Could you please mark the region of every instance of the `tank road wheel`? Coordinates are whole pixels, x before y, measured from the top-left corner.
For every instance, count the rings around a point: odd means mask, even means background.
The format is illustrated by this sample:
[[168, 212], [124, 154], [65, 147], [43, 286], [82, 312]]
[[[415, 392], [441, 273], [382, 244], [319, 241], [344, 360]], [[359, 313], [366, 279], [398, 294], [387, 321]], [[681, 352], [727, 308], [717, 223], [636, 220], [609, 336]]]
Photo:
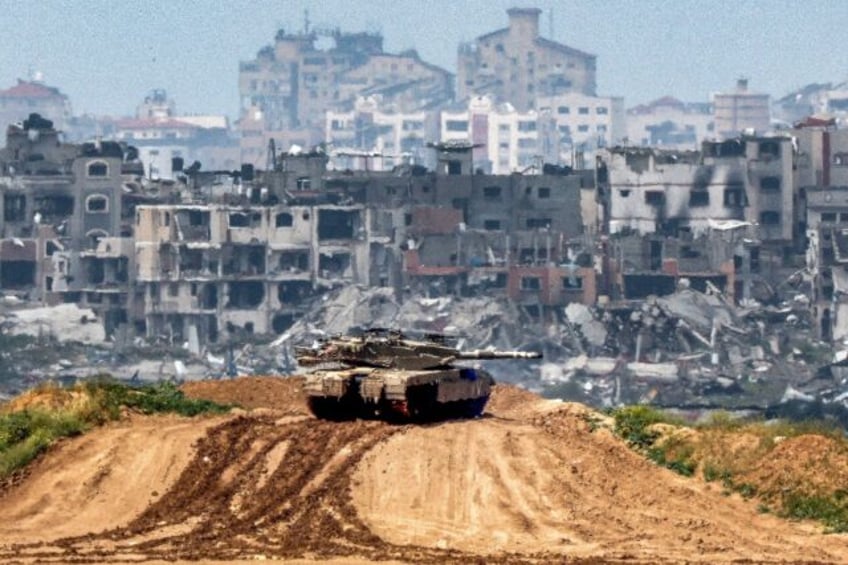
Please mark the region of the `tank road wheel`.
[[331, 397], [309, 397], [308, 404], [310, 410], [317, 418], [332, 421], [343, 421], [355, 419], [356, 416], [355, 412], [349, 404], [342, 399]]
[[432, 384], [411, 387], [407, 392], [407, 398], [406, 409], [410, 420], [417, 421], [429, 421], [441, 417], [440, 410], [440, 405], [437, 400], [437, 385]]
[[482, 415], [486, 404], [490, 396], [486, 395], [481, 397], [468, 399], [461, 402], [460, 413], [460, 417], [465, 418], [475, 418]]

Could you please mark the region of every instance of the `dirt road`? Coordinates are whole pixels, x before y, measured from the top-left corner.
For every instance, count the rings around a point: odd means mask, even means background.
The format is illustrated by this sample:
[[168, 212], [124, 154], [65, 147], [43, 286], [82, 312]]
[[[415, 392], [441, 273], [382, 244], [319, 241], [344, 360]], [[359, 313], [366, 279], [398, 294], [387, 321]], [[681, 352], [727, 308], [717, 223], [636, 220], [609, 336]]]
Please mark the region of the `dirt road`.
[[777, 562], [840, 563], [848, 561], [848, 536], [822, 535], [816, 523], [793, 523], [758, 513], [754, 503], [721, 494], [719, 486], [681, 477], [641, 458], [608, 432], [593, 429], [582, 406], [552, 403], [511, 387], [499, 387], [484, 419], [419, 426], [395, 426], [377, 422], [329, 423], [307, 416], [296, 379], [243, 379], [219, 383], [198, 383], [185, 387], [190, 395], [237, 403], [252, 409], [226, 417], [189, 420], [172, 417], [136, 417], [60, 444], [37, 462], [19, 482], [0, 493], [4, 517], [0, 525], [0, 561], [105, 563], [133, 561], [327, 561], [349, 563], [375, 560], [410, 563], [544, 563], [568, 560], [581, 563], [732, 562]]

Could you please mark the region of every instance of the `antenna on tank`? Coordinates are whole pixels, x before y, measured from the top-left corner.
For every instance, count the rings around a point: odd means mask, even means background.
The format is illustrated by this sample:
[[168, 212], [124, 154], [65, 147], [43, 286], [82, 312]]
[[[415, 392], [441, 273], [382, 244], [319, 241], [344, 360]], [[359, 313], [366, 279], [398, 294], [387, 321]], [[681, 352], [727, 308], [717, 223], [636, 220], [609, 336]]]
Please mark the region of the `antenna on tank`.
[[304, 35], [308, 35], [309, 33], [310, 22], [309, 17], [309, 11], [308, 9], [304, 9]]

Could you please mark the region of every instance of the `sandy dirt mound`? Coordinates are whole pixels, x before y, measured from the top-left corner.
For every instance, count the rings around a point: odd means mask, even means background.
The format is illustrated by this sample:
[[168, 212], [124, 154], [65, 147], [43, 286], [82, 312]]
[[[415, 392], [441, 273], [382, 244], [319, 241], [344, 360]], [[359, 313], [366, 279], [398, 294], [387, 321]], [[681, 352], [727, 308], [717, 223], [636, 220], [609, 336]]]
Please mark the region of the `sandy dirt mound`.
[[186, 385], [187, 394], [262, 409], [214, 419], [142, 418], [65, 442], [35, 463], [25, 483], [7, 490], [2, 500], [7, 519], [0, 523], [0, 561], [106, 563], [125, 561], [245, 562], [257, 559], [291, 562], [331, 560], [335, 562], [384, 561], [410, 563], [547, 563], [567, 560], [580, 563], [775, 562], [841, 563], [848, 561], [848, 536], [821, 536], [818, 525], [792, 523], [757, 513], [755, 504], [721, 494], [719, 487], [676, 475], [641, 458], [596, 422], [597, 415], [580, 405], [547, 402], [510, 387], [498, 387], [490, 414], [482, 419], [417, 426], [398, 426], [375, 421], [328, 423], [300, 414], [304, 407], [297, 379], [241, 379]]
[[426, 428], [414, 428], [395, 436], [365, 456], [354, 477], [353, 499], [365, 523], [379, 536], [394, 543], [449, 548], [479, 554], [553, 552], [576, 558], [715, 563], [739, 560], [766, 561], [774, 560], [839, 562], [848, 557], [848, 540], [835, 537], [811, 537], [804, 529], [771, 516], [758, 514], [754, 505], [735, 497], [729, 498], [704, 483], [680, 477], [641, 458], [604, 431], [591, 432], [584, 407], [564, 404], [561, 411], [545, 414], [530, 423], [517, 424], [491, 419], [448, 423]]
[[742, 476], [740, 480], [756, 485], [760, 494], [766, 497], [778, 497], [782, 493], [789, 490], [798, 490], [808, 495], [830, 494], [848, 488], [848, 451], [843, 444], [827, 437], [815, 435], [803, 435], [782, 441], [762, 459], [752, 471]]
[[65, 389], [57, 387], [46, 387], [31, 390], [19, 396], [0, 406], [0, 412], [14, 412], [26, 410], [48, 410], [71, 409], [79, 408], [89, 402], [89, 396], [82, 391]]
[[202, 381], [190, 382], [182, 385], [181, 389], [187, 397], [205, 399], [224, 404], [235, 404], [246, 409], [267, 408], [288, 413], [307, 414], [308, 410], [303, 392], [304, 379], [300, 377], [240, 377], [232, 380]]
[[32, 467], [22, 485], [0, 495], [4, 518], [0, 526], [0, 541], [21, 543], [101, 531], [132, 520], [168, 491], [179, 478], [193, 456], [193, 444], [205, 435], [208, 428], [222, 420], [202, 419], [191, 420], [173, 417], [135, 417], [127, 421], [107, 426], [75, 439], [62, 441]]

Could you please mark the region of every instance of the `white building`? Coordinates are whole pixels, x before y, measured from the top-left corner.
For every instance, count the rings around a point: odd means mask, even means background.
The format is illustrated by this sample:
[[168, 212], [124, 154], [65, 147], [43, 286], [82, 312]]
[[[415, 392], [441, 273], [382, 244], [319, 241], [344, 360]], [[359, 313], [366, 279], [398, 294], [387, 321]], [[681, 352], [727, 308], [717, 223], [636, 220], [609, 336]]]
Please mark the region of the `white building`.
[[325, 139], [331, 150], [334, 168], [342, 168], [378, 170], [390, 170], [396, 165], [407, 162], [427, 165], [430, 158], [426, 143], [435, 139], [438, 134], [435, 112], [400, 112], [390, 108], [382, 107], [382, 99], [378, 96], [357, 98], [354, 109], [348, 112], [329, 111], [325, 112]]
[[519, 112], [511, 104], [496, 104], [489, 96], [477, 96], [470, 99], [466, 108], [455, 110], [442, 110], [440, 117], [440, 142], [468, 141], [475, 145], [473, 152], [474, 167], [490, 174], [508, 174], [514, 172], [541, 172], [541, 165], [545, 163], [557, 163], [559, 159], [559, 144], [553, 116], [547, 110]]
[[713, 103], [716, 135], [721, 139], [729, 139], [740, 135], [753, 133], [757, 135], [763, 135], [771, 129], [770, 98], [768, 94], [755, 93], [749, 90], [747, 79], [738, 79], [735, 91], [713, 94]]
[[137, 148], [147, 178], [174, 178], [173, 159], [180, 158], [186, 167], [196, 160], [201, 162], [204, 170], [234, 170], [240, 166], [237, 140], [231, 136], [229, 122], [226, 116], [210, 115], [174, 116], [175, 106], [163, 90], [155, 90], [137, 107], [137, 117], [117, 120], [114, 124], [114, 138]]
[[[626, 134], [626, 126], [623, 97], [602, 97], [590, 96], [576, 92], [572, 92], [550, 97], [539, 98], [539, 109], [550, 111], [556, 122], [561, 152], [560, 161], [573, 166], [580, 166], [593, 160], [596, 150], [600, 147], [606, 147], [622, 143]], [[584, 164], [579, 163], [579, 155], [583, 156]]]

